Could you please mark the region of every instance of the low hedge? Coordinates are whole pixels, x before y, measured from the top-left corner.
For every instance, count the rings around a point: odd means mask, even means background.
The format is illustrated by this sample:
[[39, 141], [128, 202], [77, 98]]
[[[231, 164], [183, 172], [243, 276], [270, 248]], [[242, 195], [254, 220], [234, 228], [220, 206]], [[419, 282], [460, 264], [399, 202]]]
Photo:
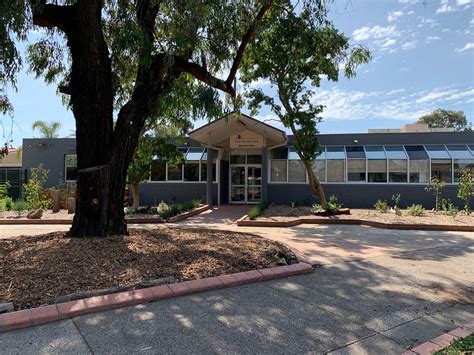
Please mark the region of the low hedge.
[[178, 203], [170, 206], [167, 210], [161, 212], [160, 215], [163, 219], [168, 219], [181, 213], [191, 210], [200, 206], [202, 201], [198, 200], [190, 200], [192, 201], [187, 201], [182, 203]]

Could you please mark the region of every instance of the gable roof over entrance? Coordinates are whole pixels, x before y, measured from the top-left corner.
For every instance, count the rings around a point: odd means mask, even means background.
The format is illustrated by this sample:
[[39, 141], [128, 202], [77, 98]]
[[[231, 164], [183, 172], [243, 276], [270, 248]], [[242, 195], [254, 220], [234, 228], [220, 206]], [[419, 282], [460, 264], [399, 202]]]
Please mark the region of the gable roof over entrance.
[[229, 147], [231, 137], [249, 131], [264, 137], [264, 146], [270, 148], [287, 144], [288, 138], [285, 132], [249, 116], [238, 113], [232, 113], [228, 115], [201, 127], [191, 132], [189, 137], [205, 146], [220, 148]]

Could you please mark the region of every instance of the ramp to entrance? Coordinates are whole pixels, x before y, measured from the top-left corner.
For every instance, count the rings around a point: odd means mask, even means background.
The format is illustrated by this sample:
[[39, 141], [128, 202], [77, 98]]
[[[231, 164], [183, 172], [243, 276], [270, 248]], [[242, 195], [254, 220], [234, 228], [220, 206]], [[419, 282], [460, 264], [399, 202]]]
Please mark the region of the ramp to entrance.
[[246, 214], [251, 207], [250, 205], [224, 205], [216, 206], [211, 209], [204, 212], [200, 214], [186, 219], [180, 222], [177, 222], [177, 224], [183, 224], [196, 226], [203, 225], [209, 226], [210, 225], [230, 225], [235, 224], [237, 220]]

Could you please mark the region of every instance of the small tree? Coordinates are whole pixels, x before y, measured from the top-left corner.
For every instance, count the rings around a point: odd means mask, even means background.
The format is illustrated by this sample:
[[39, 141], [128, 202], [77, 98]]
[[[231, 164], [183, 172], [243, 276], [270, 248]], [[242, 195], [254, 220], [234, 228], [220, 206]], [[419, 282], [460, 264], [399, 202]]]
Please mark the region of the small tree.
[[58, 138], [59, 136], [58, 131], [61, 127], [61, 123], [56, 121], [55, 121], [48, 123], [44, 121], [40, 120], [38, 120], [33, 123], [32, 128], [34, 130], [38, 129], [41, 135], [41, 138]]
[[24, 189], [25, 197], [27, 203], [30, 210], [39, 209], [47, 209], [51, 207], [52, 202], [51, 198], [46, 194], [43, 187], [48, 178], [49, 170], [45, 169], [41, 166], [31, 169], [30, 173], [30, 177], [27, 183], [23, 185]]
[[439, 209], [440, 205], [439, 205], [441, 193], [441, 189], [445, 187], [446, 183], [445, 182], [440, 180], [437, 176], [434, 176], [430, 178], [428, 185], [425, 189], [426, 191], [430, 192], [432, 191], [434, 195], [435, 199], [435, 211], [439, 211]]
[[459, 182], [457, 194], [457, 197], [464, 201], [464, 211], [469, 214], [471, 210], [470, 207], [470, 203], [471, 199], [474, 195], [474, 174], [468, 169], [463, 169], [459, 178]]
[[242, 81], [247, 84], [260, 79], [267, 79], [276, 88], [278, 101], [270, 94], [265, 93], [260, 89], [248, 90], [249, 106], [254, 114], [264, 105], [269, 106], [285, 127], [291, 130], [294, 137], [294, 146], [307, 171], [310, 189], [318, 198], [321, 205], [326, 205], [327, 201], [322, 187], [313, 169], [313, 160], [322, 152], [317, 137], [317, 124], [322, 120], [319, 116], [323, 109], [322, 105], [316, 105], [316, 93], [310, 87], [319, 87], [322, 77], [326, 77], [330, 80], [337, 81], [339, 76], [339, 66], [343, 64], [345, 77], [354, 77], [355, 69], [359, 64], [368, 62], [371, 53], [361, 47], [350, 48], [348, 39], [327, 21], [315, 21], [309, 12], [304, 9], [299, 15], [289, 12], [272, 13], [262, 31], [256, 35], [256, 40], [250, 44], [245, 54], [242, 69]]

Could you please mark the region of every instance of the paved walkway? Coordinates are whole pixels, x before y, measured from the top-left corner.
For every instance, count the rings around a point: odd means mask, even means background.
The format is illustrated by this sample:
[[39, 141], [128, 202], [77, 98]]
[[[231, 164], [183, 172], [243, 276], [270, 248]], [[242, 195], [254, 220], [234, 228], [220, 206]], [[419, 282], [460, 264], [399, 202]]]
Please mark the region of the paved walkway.
[[[89, 315], [42, 326], [0, 334], [0, 354], [70, 353], [79, 354], [180, 353], [288, 353], [304, 352], [346, 354], [396, 354], [421, 343], [474, 318], [474, 233], [457, 233], [383, 230], [369, 227], [308, 225], [284, 229], [267, 229], [243, 228], [225, 223], [212, 223], [212, 227], [250, 232], [286, 242], [306, 252], [315, 264], [323, 264], [313, 274], [220, 290], [159, 302]], [[209, 221], [216, 220], [216, 211], [200, 216], [201, 224], [195, 219], [168, 226], [174, 228], [201, 228], [210, 226]], [[50, 226], [50, 231], [60, 229], [64, 226]], [[157, 228], [147, 224], [145, 228]]]

